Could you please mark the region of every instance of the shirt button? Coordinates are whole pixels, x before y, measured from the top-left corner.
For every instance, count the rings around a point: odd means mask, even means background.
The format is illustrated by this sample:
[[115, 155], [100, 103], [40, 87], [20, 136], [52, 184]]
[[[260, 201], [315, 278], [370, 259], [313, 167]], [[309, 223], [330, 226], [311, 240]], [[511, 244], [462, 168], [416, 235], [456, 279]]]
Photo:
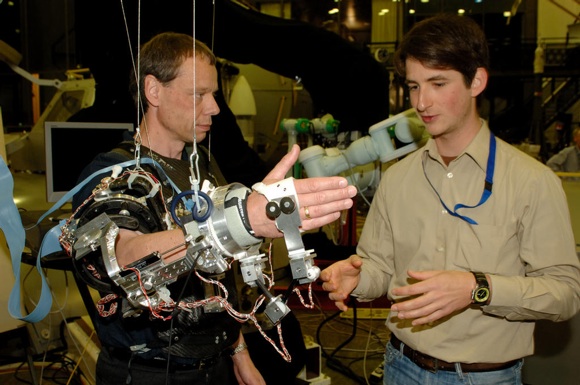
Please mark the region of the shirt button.
[[447, 177], [450, 178], [448, 179], [453, 178], [453, 173], [451, 172], [450, 171], [447, 175]]
[[443, 214], [447, 214], [447, 210], [444, 209], [440, 212]]
[[443, 246], [439, 246], [435, 249], [439, 252], [443, 252], [445, 250]]

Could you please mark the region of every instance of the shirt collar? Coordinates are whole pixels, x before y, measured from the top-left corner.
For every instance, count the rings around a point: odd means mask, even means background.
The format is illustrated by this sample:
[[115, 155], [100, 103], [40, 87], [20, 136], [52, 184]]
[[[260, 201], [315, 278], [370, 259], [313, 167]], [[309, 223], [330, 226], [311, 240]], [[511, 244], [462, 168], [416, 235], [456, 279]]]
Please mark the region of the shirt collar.
[[[466, 155], [473, 159], [484, 172], [486, 172], [487, 164], [489, 153], [489, 142], [491, 133], [487, 121], [481, 118], [481, 127], [480, 129], [470, 144], [466, 148], [457, 158], [458, 159]], [[424, 160], [428, 156], [444, 164], [438, 150], [435, 142], [431, 137], [429, 139], [423, 148], [423, 152], [422, 156]]]

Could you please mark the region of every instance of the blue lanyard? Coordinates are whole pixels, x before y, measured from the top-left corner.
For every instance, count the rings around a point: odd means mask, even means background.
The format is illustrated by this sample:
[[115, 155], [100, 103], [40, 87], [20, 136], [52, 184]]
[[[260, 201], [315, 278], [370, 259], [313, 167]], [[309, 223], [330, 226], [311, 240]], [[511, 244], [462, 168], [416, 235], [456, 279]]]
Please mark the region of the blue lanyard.
[[485, 203], [492, 193], [493, 179], [495, 167], [496, 142], [494, 134], [490, 132], [490, 137], [489, 152], [487, 164], [484, 188], [481, 198], [478, 204], [471, 206], [465, 205], [460, 203], [455, 205], [454, 210], [450, 210], [444, 202], [439, 194], [429, 179], [426, 173], [424, 163], [423, 166], [423, 170], [426, 178], [432, 188], [437, 195], [442, 205], [449, 214], [459, 218], [473, 225], [477, 225], [478, 223], [469, 217], [457, 213], [457, 210], [464, 208], [475, 208]]

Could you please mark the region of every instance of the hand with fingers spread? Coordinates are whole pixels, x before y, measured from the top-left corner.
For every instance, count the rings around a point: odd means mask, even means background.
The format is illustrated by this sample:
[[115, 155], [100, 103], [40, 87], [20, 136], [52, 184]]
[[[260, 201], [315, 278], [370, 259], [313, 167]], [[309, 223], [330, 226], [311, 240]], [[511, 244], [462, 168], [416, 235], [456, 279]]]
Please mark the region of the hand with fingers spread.
[[391, 308], [392, 312], [396, 313], [399, 319], [411, 319], [413, 326], [427, 324], [440, 319], [454, 312], [468, 307], [472, 303], [471, 293], [475, 285], [473, 273], [464, 271], [407, 271], [414, 283], [404, 286], [394, 288], [391, 292], [394, 298], [400, 298]]
[[[353, 203], [352, 199], [357, 193], [356, 187], [350, 186], [344, 177], [319, 177], [294, 180], [294, 186], [298, 197], [303, 231], [315, 229], [339, 219], [341, 211], [352, 207]], [[265, 207], [268, 202], [266, 197], [254, 191], [248, 198], [248, 214], [251, 226], [257, 236], [275, 238], [283, 235], [277, 228], [274, 221], [267, 217]], [[287, 153], [262, 182], [267, 185], [283, 180], [297, 160], [300, 150], [299, 145], [294, 145], [289, 153]]]
[[346, 311], [348, 307], [345, 302], [358, 283], [362, 264], [362, 259], [356, 255], [352, 255], [348, 259], [336, 262], [321, 272], [320, 278], [323, 282], [322, 288], [329, 293], [329, 298], [332, 299], [339, 310]]

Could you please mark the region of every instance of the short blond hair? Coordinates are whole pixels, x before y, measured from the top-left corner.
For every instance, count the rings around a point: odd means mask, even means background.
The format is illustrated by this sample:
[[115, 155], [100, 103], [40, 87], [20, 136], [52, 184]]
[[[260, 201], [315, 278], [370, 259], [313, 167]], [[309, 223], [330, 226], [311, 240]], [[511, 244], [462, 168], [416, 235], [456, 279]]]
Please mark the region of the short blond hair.
[[[132, 95], [136, 103], [144, 102], [143, 107], [143, 112], [148, 111], [148, 105], [146, 102], [144, 80], [147, 75], [152, 75], [162, 83], [167, 84], [177, 77], [179, 69], [183, 62], [194, 55], [209, 62], [210, 65], [215, 66], [217, 61], [215, 55], [207, 45], [187, 34], [172, 32], [164, 32], [155, 36], [141, 47], [139, 67], [140, 66], [139, 79], [136, 78], [135, 73], [131, 75], [130, 89]], [[139, 82], [139, 91], [136, 83]]]

